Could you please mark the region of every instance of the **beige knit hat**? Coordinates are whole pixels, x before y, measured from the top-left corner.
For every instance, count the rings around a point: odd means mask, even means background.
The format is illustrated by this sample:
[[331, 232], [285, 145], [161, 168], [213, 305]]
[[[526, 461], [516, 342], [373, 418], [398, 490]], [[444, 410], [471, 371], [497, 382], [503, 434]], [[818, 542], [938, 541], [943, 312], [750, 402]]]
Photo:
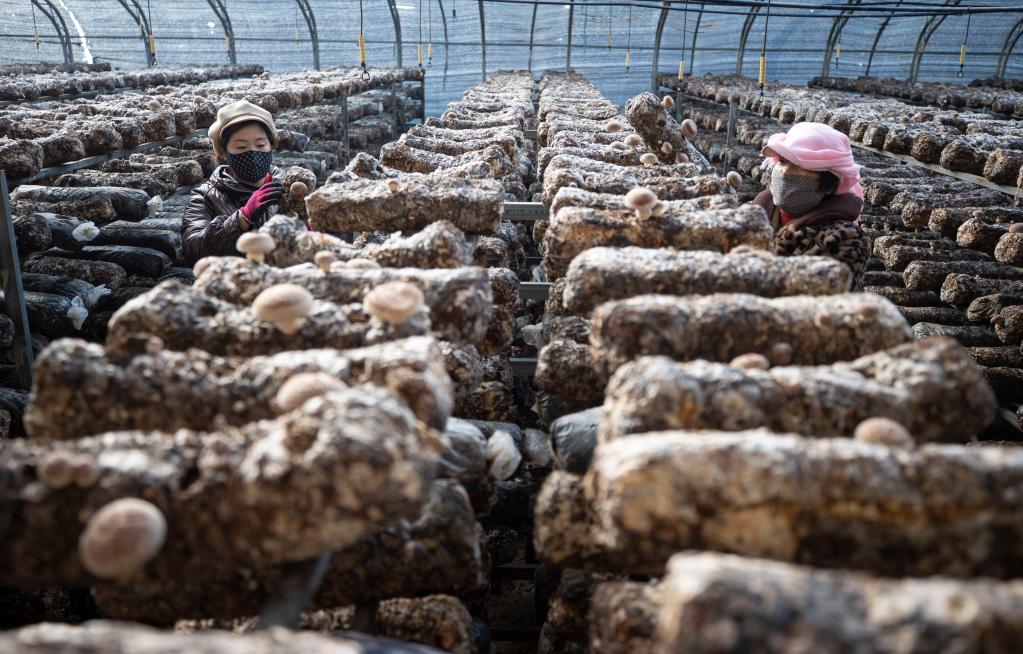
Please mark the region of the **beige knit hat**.
[[278, 134], [272, 116], [268, 111], [246, 100], [239, 100], [221, 107], [218, 111], [216, 121], [208, 128], [208, 136], [212, 141], [215, 157], [222, 160], [227, 156], [220, 138], [223, 130], [233, 125], [250, 121], [258, 121], [268, 128], [270, 144], [275, 150], [278, 146]]

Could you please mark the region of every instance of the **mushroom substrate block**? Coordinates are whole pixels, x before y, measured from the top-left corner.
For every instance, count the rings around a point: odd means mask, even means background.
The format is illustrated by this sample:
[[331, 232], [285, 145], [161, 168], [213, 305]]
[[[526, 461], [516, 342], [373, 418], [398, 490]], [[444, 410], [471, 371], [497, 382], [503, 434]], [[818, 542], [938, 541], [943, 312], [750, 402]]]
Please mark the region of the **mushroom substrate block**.
[[[363, 387], [327, 394], [277, 418], [209, 432], [119, 432], [62, 442], [20, 441], [4, 452], [5, 480], [0, 496], [7, 515], [16, 516], [5, 528], [0, 576], [4, 584], [24, 587], [51, 584], [81, 585], [93, 580], [81, 558], [91, 550], [78, 542], [83, 526], [99, 508], [123, 497], [145, 498], [167, 518], [166, 541], [149, 562], [131, 573], [152, 578], [200, 577], [208, 571], [242, 566], [263, 566], [301, 560], [350, 545], [379, 528], [384, 520], [414, 519], [424, 507], [437, 453], [416, 426], [416, 418], [401, 400], [383, 388]], [[72, 470], [71, 483], [59, 471], [58, 459]], [[106, 547], [130, 549], [132, 543], [107, 542]]]
[[889, 417], [906, 427], [917, 442], [939, 441], [964, 443], [994, 420], [997, 404], [980, 369], [968, 351], [952, 340], [935, 338], [908, 343], [848, 362], [816, 367], [774, 367], [764, 371], [704, 361], [681, 363], [662, 357], [649, 357], [625, 364], [615, 372], [607, 386], [600, 440], [609, 441], [631, 434], [676, 429], [717, 429], [729, 431], [764, 427], [777, 432], [797, 433], [810, 437], [851, 436], [862, 421], [875, 416]]
[[636, 574], [660, 574], [670, 555], [690, 547], [820, 566], [869, 570], [885, 575], [1018, 576], [1023, 563], [1019, 534], [1023, 509], [1023, 452], [1012, 448], [976, 448], [953, 445], [930, 445], [908, 450], [847, 439], [810, 439], [764, 431], [734, 432], [675, 432], [636, 435], [599, 445], [588, 473], [572, 481], [557, 473], [548, 478], [537, 502], [535, 541], [542, 560], [555, 565]]
[[[352, 350], [304, 350], [246, 359], [217, 357], [201, 351], [173, 352], [162, 350], [112, 360], [100, 346], [70, 339], [54, 342], [37, 360], [33, 401], [26, 414], [26, 427], [33, 438], [70, 440], [109, 431], [134, 429], [171, 432], [178, 429], [208, 430], [221, 423], [239, 425], [274, 417], [273, 397], [288, 378], [302, 372], [326, 372], [349, 384], [371, 383], [395, 390], [420, 420], [441, 429], [452, 409], [451, 384], [442, 354], [433, 338], [418, 337]], [[167, 407], [188, 407], [180, 411], [167, 411]]]
[[395, 230], [411, 233], [439, 220], [448, 220], [466, 234], [492, 234], [497, 230], [504, 199], [504, 190], [499, 180], [465, 179], [442, 176], [408, 176], [386, 180], [356, 179], [340, 183], [327, 184], [308, 196], [306, 202], [311, 225], [314, 229], [331, 232]]
[[[646, 355], [665, 355], [678, 360], [704, 359], [725, 362], [747, 353], [763, 354], [777, 364], [817, 365], [852, 359], [898, 345], [911, 339], [912, 331], [895, 306], [882, 297], [866, 294], [846, 294], [814, 297], [800, 296], [769, 299], [743, 294], [716, 294], [712, 295], [682, 297], [650, 295], [605, 303], [594, 310], [591, 320], [591, 351], [598, 369], [609, 375], [627, 361]], [[721, 338], [725, 330], [729, 338]]]
[[827, 257], [780, 257], [763, 250], [750, 249], [728, 254], [700, 251], [679, 252], [667, 249], [646, 249], [633, 247], [615, 248], [598, 247], [587, 250], [573, 259], [565, 278], [564, 305], [571, 312], [585, 316], [595, 307], [605, 302], [653, 293], [668, 295], [698, 295], [716, 293], [747, 293], [764, 297], [777, 297], [793, 295], [831, 295], [848, 291], [852, 283], [851, 271], [842, 263]]
[[757, 642], [765, 654], [780, 654], [804, 647], [811, 651], [867, 651], [889, 654], [902, 651], [905, 644], [935, 652], [961, 648], [978, 651], [1013, 651], [1023, 630], [1023, 583], [944, 578], [912, 579], [886, 579], [843, 571], [825, 571], [786, 563], [711, 553], [686, 553], [671, 557], [668, 574], [655, 596], [640, 595], [630, 611], [656, 611], [659, 616], [652, 649], [658, 654], [717, 651], [721, 641], [721, 624], [729, 625], [729, 642]]
[[249, 305], [261, 291], [278, 284], [290, 283], [305, 287], [317, 299], [341, 305], [361, 301], [373, 288], [386, 282], [403, 281], [415, 285], [423, 292], [426, 304], [430, 309], [432, 331], [442, 339], [462, 343], [479, 343], [483, 338], [490, 320], [492, 295], [486, 271], [475, 267], [433, 270], [380, 268], [373, 269], [335, 268], [326, 274], [315, 267], [283, 269], [245, 261], [236, 257], [224, 257], [212, 260], [196, 281], [195, 287], [209, 296], [239, 305]]
[[633, 210], [605, 210], [582, 207], [565, 207], [558, 211], [551, 220], [543, 239], [543, 263], [550, 279], [556, 279], [564, 275], [573, 259], [586, 250], [601, 246], [620, 246], [630, 245], [639, 247], [726, 252], [742, 244], [765, 250], [769, 248], [772, 234], [769, 220], [761, 207], [745, 206], [732, 209], [698, 210], [670, 213], [672, 203], [668, 203], [668, 210], [660, 217], [641, 217]]

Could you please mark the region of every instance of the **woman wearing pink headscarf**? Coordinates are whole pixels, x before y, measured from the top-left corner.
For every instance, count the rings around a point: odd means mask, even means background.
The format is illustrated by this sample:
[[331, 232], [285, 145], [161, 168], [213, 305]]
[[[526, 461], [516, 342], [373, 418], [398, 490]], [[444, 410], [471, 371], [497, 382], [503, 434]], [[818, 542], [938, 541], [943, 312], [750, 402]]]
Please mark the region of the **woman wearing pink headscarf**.
[[857, 223], [863, 204], [858, 165], [854, 162], [848, 136], [822, 123], [805, 122], [796, 124], [786, 133], [772, 135], [762, 152], [766, 157], [762, 168], [771, 170], [770, 186], [752, 201], [767, 212], [775, 229], [773, 248], [775, 254], [787, 256], [802, 255], [829, 256], [849, 265], [854, 275], [854, 288], [859, 286], [870, 250], [870, 242]]

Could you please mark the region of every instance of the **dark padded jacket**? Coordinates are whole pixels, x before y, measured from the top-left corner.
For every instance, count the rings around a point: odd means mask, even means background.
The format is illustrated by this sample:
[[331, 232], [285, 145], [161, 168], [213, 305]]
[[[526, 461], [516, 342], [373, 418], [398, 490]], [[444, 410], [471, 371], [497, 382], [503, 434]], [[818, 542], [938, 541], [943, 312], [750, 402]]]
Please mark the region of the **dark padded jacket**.
[[[246, 230], [243, 226], [240, 210], [256, 189], [231, 176], [228, 165], [221, 165], [214, 170], [207, 182], [193, 189], [183, 218], [181, 232], [183, 249], [186, 258], [191, 264], [204, 256], [219, 256], [238, 255], [235, 245], [236, 241]], [[286, 172], [273, 165], [271, 172], [275, 181], [283, 182]], [[276, 214], [276, 205], [271, 205], [266, 215], [270, 216]]]

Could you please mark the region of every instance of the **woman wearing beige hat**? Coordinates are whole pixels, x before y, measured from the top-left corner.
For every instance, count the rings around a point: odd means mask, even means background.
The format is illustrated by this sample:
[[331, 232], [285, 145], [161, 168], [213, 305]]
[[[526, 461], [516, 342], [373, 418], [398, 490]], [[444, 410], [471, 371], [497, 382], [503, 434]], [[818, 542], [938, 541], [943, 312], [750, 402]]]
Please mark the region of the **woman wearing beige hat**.
[[271, 113], [245, 100], [240, 100], [221, 107], [213, 124], [208, 131], [217, 160], [224, 163], [215, 169], [207, 182], [193, 190], [182, 224], [182, 240], [186, 256], [193, 262], [205, 256], [237, 254], [235, 244], [239, 236], [248, 231], [257, 229], [275, 212], [277, 203], [283, 194], [284, 171], [272, 165], [273, 150], [278, 146], [277, 133]]

